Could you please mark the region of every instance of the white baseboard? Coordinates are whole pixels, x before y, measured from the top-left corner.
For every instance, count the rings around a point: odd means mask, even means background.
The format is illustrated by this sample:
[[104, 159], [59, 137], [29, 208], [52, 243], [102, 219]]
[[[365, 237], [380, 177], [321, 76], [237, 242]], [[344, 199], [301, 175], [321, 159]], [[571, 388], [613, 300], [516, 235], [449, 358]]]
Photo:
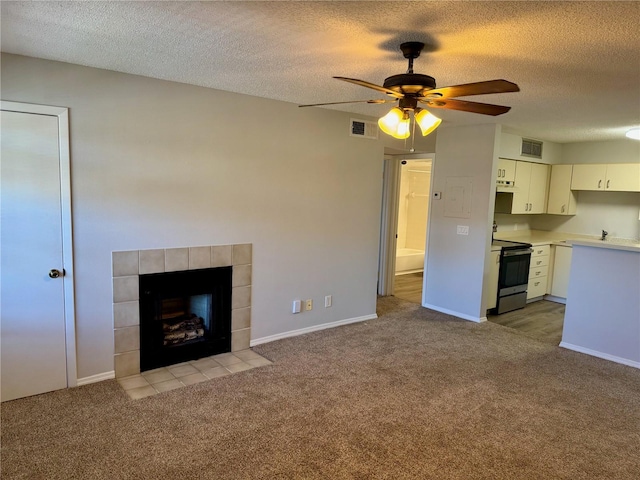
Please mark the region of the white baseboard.
[[570, 350], [596, 357], [611, 361], [633, 367], [640, 368], [640, 362], [612, 355], [587, 348], [575, 345], [565, 342], [561, 342], [559, 346]]
[[487, 321], [487, 317], [473, 317], [469, 315], [447, 309], [433, 305], [424, 303], [426, 304], [421, 305], [426, 308], [457, 317], [466, 320], [471, 321], [477, 323], [481, 323]]
[[285, 338], [292, 337], [339, 326], [371, 320], [378, 318], [376, 314], [352, 318], [329, 323], [299, 329], [260, 338], [251, 340], [250, 342], [250, 346], [254, 346], [278, 340]]
[[566, 304], [566, 298], [554, 296], [552, 295], [546, 295], [542, 298], [545, 300], [551, 301], [556, 303], [565, 304]]
[[105, 372], [87, 377], [77, 379], [77, 386], [80, 386], [115, 378], [115, 371], [108, 371], [110, 372]]

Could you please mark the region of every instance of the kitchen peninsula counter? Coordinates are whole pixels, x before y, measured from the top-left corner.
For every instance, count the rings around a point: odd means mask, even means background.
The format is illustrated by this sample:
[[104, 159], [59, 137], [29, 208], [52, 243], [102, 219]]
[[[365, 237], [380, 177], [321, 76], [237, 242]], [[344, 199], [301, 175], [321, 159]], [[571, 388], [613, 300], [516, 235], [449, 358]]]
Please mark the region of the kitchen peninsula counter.
[[557, 232], [537, 230], [521, 230], [517, 231], [513, 231], [497, 232], [494, 236], [495, 239], [529, 243], [535, 246], [550, 244], [564, 244], [574, 240], [599, 240], [599, 236], [575, 234], [564, 232]]
[[640, 369], [640, 246], [628, 244], [615, 244], [611, 242], [577, 240], [572, 242], [573, 249], [561, 346], [573, 350], [635, 367]]
[[599, 236], [530, 230], [498, 232], [494, 235], [496, 239], [530, 243], [534, 246], [547, 245], [566, 245], [572, 247], [572, 252], [561, 347], [635, 367], [640, 369], [640, 244], [639, 240], [608, 238], [603, 241]]

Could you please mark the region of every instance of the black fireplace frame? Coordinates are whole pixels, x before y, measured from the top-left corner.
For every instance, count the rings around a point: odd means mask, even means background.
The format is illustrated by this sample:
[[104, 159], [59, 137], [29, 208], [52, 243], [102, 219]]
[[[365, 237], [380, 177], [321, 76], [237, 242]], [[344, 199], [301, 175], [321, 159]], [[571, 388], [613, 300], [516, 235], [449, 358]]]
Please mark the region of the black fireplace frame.
[[[140, 299], [140, 370], [144, 371], [231, 351], [231, 324], [232, 266], [164, 273], [139, 275]], [[201, 340], [186, 344], [165, 346], [163, 343], [164, 335], [160, 316], [162, 311], [162, 299], [210, 294], [212, 298], [210, 328]]]

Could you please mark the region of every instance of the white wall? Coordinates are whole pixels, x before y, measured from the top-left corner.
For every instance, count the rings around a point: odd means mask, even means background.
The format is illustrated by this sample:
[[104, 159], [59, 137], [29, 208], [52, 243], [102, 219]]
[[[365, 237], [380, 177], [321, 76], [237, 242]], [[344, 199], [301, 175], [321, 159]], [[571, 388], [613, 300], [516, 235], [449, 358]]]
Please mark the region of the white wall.
[[[2, 55], [2, 100], [70, 107], [72, 197], [74, 230], [78, 377], [82, 378], [113, 370], [113, 337], [111, 267], [111, 251], [253, 242], [252, 339], [259, 338], [326, 323], [376, 314], [376, 283], [384, 142], [348, 136], [349, 114], [325, 109], [300, 109], [292, 104], [136, 76], [13, 55]], [[314, 311], [291, 315], [291, 300], [314, 298]], [[333, 307], [324, 309], [323, 296], [333, 294]]]
[[576, 216], [532, 215], [529, 223], [532, 229], [536, 230], [557, 231], [587, 235], [600, 235], [603, 229], [607, 231], [611, 237], [636, 239], [640, 238], [640, 192], [611, 192], [579, 191], [578, 196]]
[[584, 142], [563, 144], [562, 149], [562, 155], [560, 163], [567, 164], [579, 164], [583, 163], [596, 164], [619, 163], [636, 163], [640, 162], [640, 141], [624, 138], [619, 140], [591, 142]]
[[[453, 313], [463, 318], [477, 321], [485, 317], [486, 308], [482, 305], [483, 297], [484, 271], [490, 271], [488, 267], [495, 192], [496, 173], [494, 167], [497, 159], [500, 125], [477, 125], [478, 126], [443, 127], [439, 129], [436, 146], [436, 156], [432, 171], [432, 192], [443, 192], [442, 200], [432, 200], [428, 238], [428, 256], [425, 280], [425, 306], [441, 311]], [[458, 218], [445, 216], [445, 205], [447, 201], [446, 182], [448, 177], [471, 177], [473, 182], [471, 195], [472, 205], [470, 218]], [[457, 235], [457, 225], [469, 226], [469, 235]]]

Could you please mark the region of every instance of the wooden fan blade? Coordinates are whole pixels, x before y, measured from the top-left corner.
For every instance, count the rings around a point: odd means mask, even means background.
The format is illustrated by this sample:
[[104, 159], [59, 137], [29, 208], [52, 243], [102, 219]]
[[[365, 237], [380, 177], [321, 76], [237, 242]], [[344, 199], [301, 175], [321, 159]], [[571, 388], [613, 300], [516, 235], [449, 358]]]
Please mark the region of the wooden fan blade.
[[447, 98], [485, 94], [503, 93], [510, 92], [517, 92], [520, 90], [517, 84], [501, 79], [495, 80], [464, 84], [438, 88], [422, 91], [421, 95], [427, 98]]
[[351, 101], [331, 102], [327, 103], [311, 104], [300, 105], [297, 107], [309, 107], [329, 105], [333, 105], [353, 103], [361, 103], [380, 104], [392, 102], [396, 102], [398, 99], [374, 99], [372, 100], [359, 100]]
[[372, 83], [357, 79], [348, 78], [344, 77], [334, 77], [332, 78], [337, 79], [358, 85], [373, 89], [378, 91], [392, 96], [396, 98], [403, 98], [404, 94], [395, 91]]
[[509, 111], [512, 107], [496, 105], [453, 99], [443, 99], [419, 99], [419, 101], [433, 108], [439, 108], [456, 110], [495, 116], [503, 114]]

